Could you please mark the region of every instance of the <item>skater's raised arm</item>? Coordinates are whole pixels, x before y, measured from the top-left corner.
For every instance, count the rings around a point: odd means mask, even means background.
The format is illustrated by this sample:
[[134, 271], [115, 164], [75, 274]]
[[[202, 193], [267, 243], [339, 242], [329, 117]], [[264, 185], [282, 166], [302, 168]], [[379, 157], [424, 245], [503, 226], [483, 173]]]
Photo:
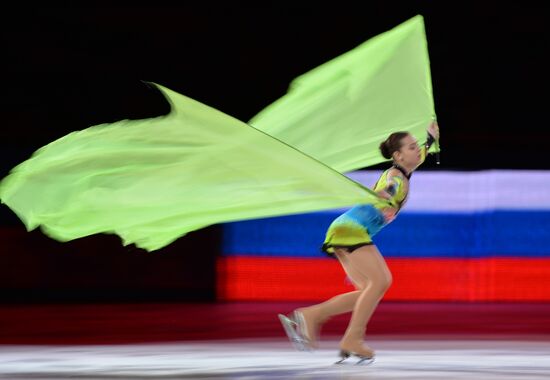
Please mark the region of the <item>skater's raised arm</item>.
[[418, 165], [417, 167], [421, 165], [425, 160], [427, 156], [428, 152], [428, 151], [433, 144], [436, 140], [439, 140], [439, 127], [437, 122], [436, 121], [432, 121], [429, 126], [427, 130], [427, 136], [426, 140], [422, 146], [421, 149], [421, 161]]

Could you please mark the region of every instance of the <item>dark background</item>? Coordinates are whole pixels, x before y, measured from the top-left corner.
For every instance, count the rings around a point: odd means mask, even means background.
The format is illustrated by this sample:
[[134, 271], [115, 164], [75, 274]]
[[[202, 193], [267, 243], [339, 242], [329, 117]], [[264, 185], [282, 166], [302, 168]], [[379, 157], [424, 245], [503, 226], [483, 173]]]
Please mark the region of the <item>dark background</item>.
[[[425, 17], [436, 110], [441, 129], [441, 166], [429, 160], [422, 170], [548, 169], [548, 134], [546, 118], [548, 53], [548, 15], [542, 2], [523, 2], [508, 6], [502, 2], [380, 1], [296, 2], [295, 6], [283, 3], [205, 2], [201, 5], [101, 7], [33, 7], [4, 10], [1, 23], [2, 123], [0, 130], [0, 177], [6, 176], [11, 168], [28, 158], [36, 149], [72, 131], [122, 119], [154, 117], [168, 112], [168, 105], [157, 91], [146, 86], [141, 80], [156, 82], [245, 121], [285, 93], [290, 80], [420, 13]], [[0, 206], [0, 300], [7, 302], [120, 300], [215, 300], [215, 260], [222, 237], [220, 225], [194, 232], [161, 250], [150, 254], [131, 246], [123, 248], [117, 236], [99, 235], [61, 244], [46, 237], [39, 231], [26, 232], [18, 218], [5, 206]]]

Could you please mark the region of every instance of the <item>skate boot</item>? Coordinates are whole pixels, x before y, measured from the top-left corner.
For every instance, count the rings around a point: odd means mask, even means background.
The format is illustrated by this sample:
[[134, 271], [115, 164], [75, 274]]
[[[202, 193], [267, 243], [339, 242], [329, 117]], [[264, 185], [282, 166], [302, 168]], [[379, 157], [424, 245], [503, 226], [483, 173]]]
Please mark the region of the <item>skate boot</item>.
[[312, 351], [312, 347], [310, 345], [308, 340], [299, 333], [298, 323], [292, 318], [282, 314], [278, 314], [279, 319], [282, 325], [289, 340], [294, 347], [296, 349], [300, 351]]
[[375, 353], [373, 349], [364, 344], [363, 340], [365, 329], [360, 329], [356, 331], [353, 329], [348, 329], [340, 343], [340, 360], [334, 364], [343, 364], [345, 360], [353, 356], [359, 358], [359, 361], [355, 364], [369, 364], [373, 362], [375, 357]]
[[297, 308], [292, 315], [292, 319], [296, 322], [298, 331], [301, 336], [307, 340], [308, 344], [311, 348], [318, 348], [318, 328], [317, 324], [310, 318], [308, 314]]
[[343, 364], [349, 358], [353, 356], [359, 359], [355, 364], [358, 365], [360, 364], [365, 365], [371, 364], [375, 360], [375, 355], [374, 351], [367, 346], [363, 344], [353, 347], [345, 348], [341, 348], [339, 355], [341, 359], [334, 364]]

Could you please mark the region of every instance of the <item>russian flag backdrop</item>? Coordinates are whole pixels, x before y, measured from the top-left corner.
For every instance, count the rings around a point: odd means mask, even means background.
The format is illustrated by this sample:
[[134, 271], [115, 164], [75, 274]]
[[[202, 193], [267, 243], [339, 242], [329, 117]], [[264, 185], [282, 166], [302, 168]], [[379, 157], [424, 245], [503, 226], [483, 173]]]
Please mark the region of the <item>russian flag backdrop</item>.
[[[550, 301], [550, 171], [493, 170], [472, 172], [415, 172], [411, 180], [411, 189], [408, 201], [396, 220], [374, 237], [374, 242], [386, 260], [393, 275], [393, 284], [384, 299], [402, 301]], [[325, 256], [320, 250], [326, 230], [333, 219], [346, 210], [344, 209], [224, 224], [223, 254], [218, 260], [218, 300], [271, 300], [284, 301], [299, 300], [318, 301], [353, 289], [337, 260]], [[351, 178], [372, 188], [381, 171], [359, 171], [348, 174]]]

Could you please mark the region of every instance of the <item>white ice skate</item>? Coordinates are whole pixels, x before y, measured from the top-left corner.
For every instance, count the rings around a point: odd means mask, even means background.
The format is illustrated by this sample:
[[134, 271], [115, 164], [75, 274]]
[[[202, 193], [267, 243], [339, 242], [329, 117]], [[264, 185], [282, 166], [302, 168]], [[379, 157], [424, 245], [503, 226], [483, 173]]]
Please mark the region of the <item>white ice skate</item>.
[[297, 329], [298, 325], [295, 320], [286, 316], [282, 314], [278, 314], [279, 319], [290, 341], [297, 350], [302, 351], [313, 351], [307, 339], [300, 335]]
[[349, 358], [353, 356], [359, 359], [358, 361], [353, 364], [358, 365], [368, 365], [373, 363], [375, 359], [374, 355], [369, 357], [358, 354], [351, 352], [342, 350], [341, 349], [340, 354], [341, 359], [333, 364], [352, 364], [352, 363], [345, 361]]

